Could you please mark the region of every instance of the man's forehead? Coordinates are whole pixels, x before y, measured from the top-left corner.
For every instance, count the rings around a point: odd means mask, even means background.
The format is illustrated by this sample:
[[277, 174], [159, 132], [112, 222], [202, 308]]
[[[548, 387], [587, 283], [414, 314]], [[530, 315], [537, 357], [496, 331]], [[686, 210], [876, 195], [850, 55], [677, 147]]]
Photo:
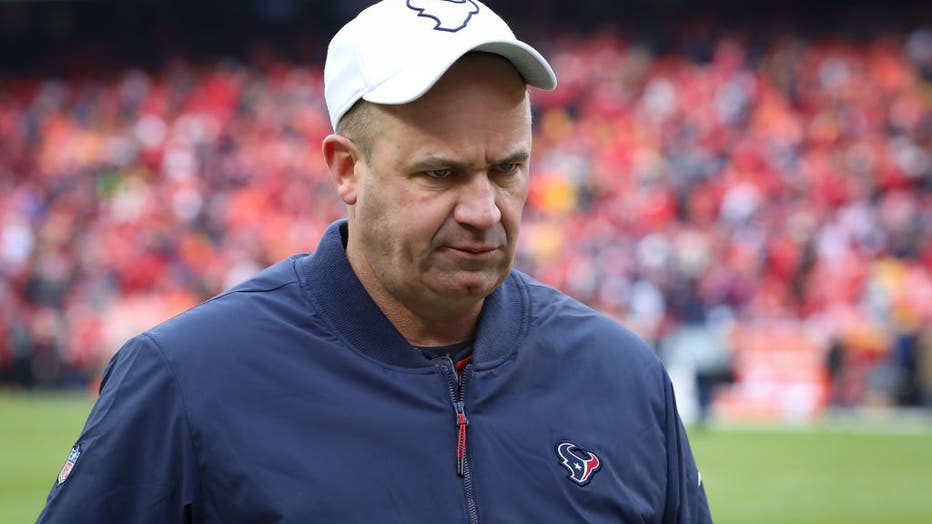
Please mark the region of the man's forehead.
[[393, 161], [395, 168], [406, 171], [425, 171], [433, 169], [450, 168], [464, 170], [479, 169], [497, 164], [526, 162], [530, 156], [532, 144], [530, 126], [509, 126], [506, 130], [465, 126], [409, 125], [405, 122], [393, 121], [395, 125], [387, 124], [372, 142], [375, 161]]
[[371, 113], [375, 126], [379, 131], [373, 138], [387, 138], [416, 139], [426, 144], [436, 140], [442, 144], [476, 140], [480, 136], [492, 137], [501, 144], [531, 142], [531, 113], [529, 101], [525, 98], [505, 103], [501, 100], [495, 101], [482, 96], [454, 96], [425, 100], [421, 102], [397, 106], [373, 105]]

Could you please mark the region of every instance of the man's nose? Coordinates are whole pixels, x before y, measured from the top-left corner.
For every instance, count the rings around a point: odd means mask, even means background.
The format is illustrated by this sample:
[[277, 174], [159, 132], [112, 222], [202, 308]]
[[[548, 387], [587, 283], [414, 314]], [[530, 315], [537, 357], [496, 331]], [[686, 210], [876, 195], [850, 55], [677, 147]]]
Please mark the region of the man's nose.
[[460, 193], [453, 217], [460, 223], [478, 229], [486, 229], [501, 221], [501, 211], [496, 202], [497, 193], [495, 185], [486, 173], [475, 173], [465, 184], [460, 187]]

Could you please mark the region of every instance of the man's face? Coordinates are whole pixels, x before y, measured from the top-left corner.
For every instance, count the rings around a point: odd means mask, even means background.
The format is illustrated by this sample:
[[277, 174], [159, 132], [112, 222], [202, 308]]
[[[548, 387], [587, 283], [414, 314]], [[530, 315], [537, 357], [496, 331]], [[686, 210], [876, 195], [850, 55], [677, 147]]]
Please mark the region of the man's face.
[[456, 63], [427, 94], [409, 105], [371, 107], [373, 122], [369, 158], [356, 164], [355, 203], [351, 209], [348, 254], [365, 287], [424, 318], [452, 316], [476, 306], [506, 278], [513, 261], [521, 217], [528, 191], [528, 166], [531, 147], [531, 119], [525, 84], [510, 64], [501, 57], [481, 54], [468, 55]]

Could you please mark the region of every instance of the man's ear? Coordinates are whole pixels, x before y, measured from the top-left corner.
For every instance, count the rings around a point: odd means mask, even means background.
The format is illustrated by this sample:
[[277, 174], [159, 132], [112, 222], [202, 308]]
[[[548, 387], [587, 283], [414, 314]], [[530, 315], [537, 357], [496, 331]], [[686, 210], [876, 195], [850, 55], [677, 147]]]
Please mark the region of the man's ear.
[[357, 163], [365, 161], [358, 147], [348, 138], [340, 135], [332, 134], [326, 137], [322, 143], [323, 156], [329, 170], [331, 178], [336, 186], [338, 194], [347, 205], [355, 205], [357, 198], [357, 185], [359, 181], [356, 174]]

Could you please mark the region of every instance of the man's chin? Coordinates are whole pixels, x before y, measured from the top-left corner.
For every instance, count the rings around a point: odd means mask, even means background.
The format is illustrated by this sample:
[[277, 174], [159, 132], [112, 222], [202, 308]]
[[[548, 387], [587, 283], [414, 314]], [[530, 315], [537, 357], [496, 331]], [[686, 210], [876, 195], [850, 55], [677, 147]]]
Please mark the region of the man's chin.
[[452, 299], [479, 300], [489, 295], [499, 286], [506, 276], [497, 271], [485, 270], [483, 271], [458, 271], [440, 280], [431, 286], [438, 295]]

